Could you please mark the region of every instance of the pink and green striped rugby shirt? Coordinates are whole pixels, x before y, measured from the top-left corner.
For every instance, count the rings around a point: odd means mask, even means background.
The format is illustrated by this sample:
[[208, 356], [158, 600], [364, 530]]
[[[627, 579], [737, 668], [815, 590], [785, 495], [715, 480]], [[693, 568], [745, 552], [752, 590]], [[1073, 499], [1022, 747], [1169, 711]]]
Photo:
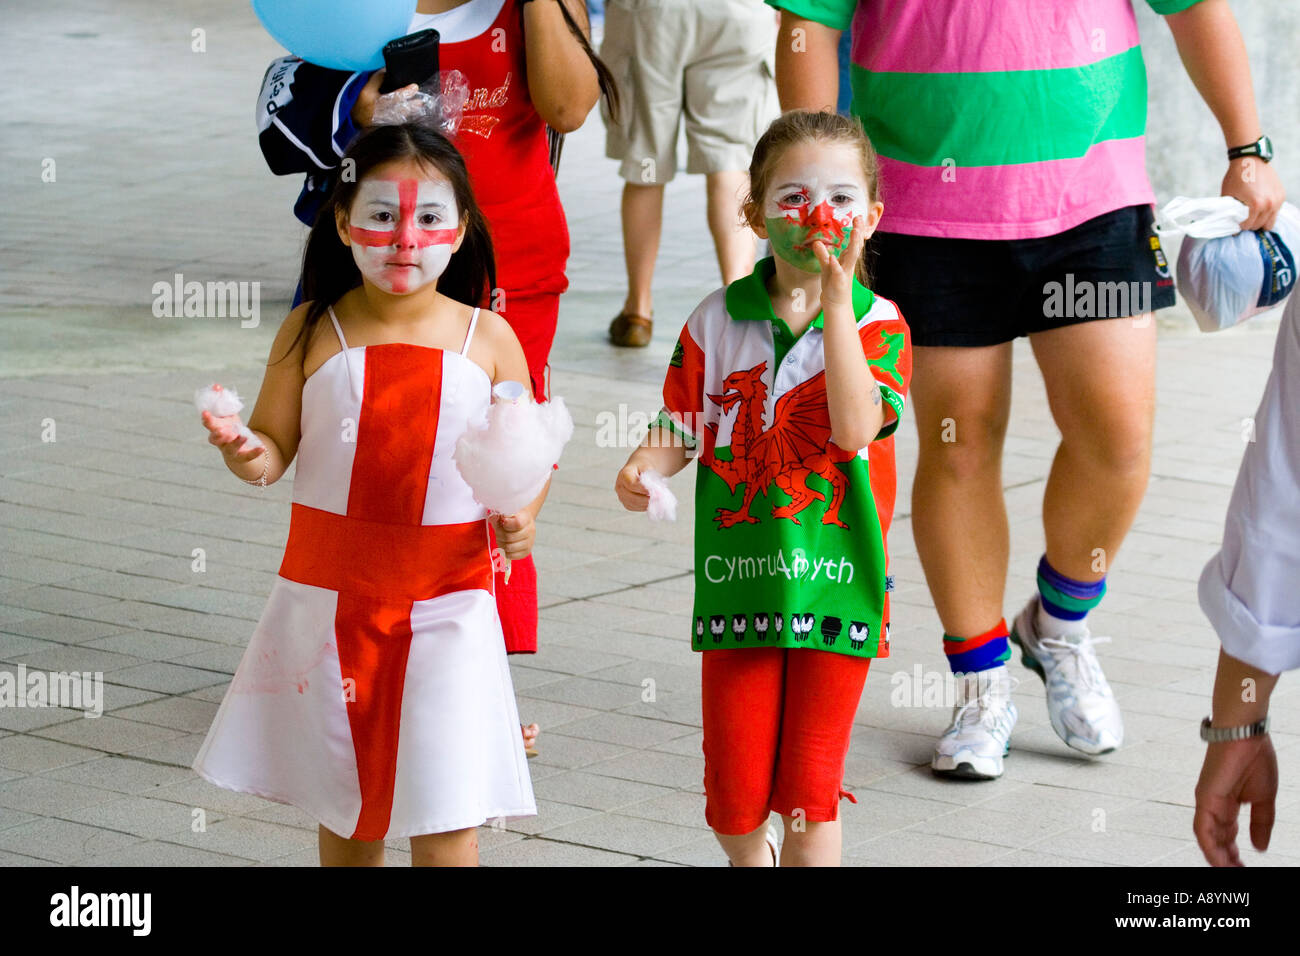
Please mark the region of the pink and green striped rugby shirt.
[[[1155, 200], [1145, 169], [1146, 77], [1131, 0], [769, 0], [768, 4], [836, 29], [852, 28], [852, 107], [880, 154], [884, 231], [925, 236], [980, 239], [1023, 239], [1057, 234], [1106, 212]], [[1200, 0], [1146, 0], [1158, 14], [1171, 14], [1190, 7]]]

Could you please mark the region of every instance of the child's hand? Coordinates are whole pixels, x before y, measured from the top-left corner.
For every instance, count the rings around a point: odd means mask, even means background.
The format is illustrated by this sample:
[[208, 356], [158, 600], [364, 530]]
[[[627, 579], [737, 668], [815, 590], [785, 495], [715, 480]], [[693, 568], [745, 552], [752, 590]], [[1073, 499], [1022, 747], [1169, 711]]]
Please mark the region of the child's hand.
[[813, 241], [812, 248], [821, 268], [821, 300], [823, 305], [852, 305], [852, 280], [866, 240], [864, 219], [857, 215], [853, 221], [849, 244], [838, 258], [831, 255], [827, 246], [820, 240]]
[[220, 449], [227, 461], [249, 462], [266, 453], [266, 448], [256, 436], [248, 432], [238, 414], [219, 417], [205, 410], [201, 415], [202, 422], [209, 431], [209, 442]]
[[617, 475], [615, 486], [616, 493], [623, 506], [630, 511], [643, 512], [647, 510], [649, 503], [649, 494], [640, 481], [641, 468], [636, 464], [629, 462]]
[[493, 514], [490, 519], [495, 533], [497, 545], [509, 560], [519, 560], [527, 557], [533, 548], [535, 537], [535, 524], [533, 514], [526, 508], [515, 514], [507, 516]]

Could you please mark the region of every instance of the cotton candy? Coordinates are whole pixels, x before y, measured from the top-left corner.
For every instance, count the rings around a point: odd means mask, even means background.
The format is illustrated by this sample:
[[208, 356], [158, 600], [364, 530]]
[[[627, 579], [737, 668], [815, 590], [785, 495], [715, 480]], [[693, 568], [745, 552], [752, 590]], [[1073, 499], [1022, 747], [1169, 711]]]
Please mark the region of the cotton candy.
[[[235, 389], [229, 389], [215, 383], [210, 386], [198, 389], [195, 393], [194, 399], [196, 407], [201, 413], [206, 411], [218, 418], [237, 415], [244, 407]], [[263, 447], [262, 443], [247, 426], [241, 423], [239, 434], [250, 442], [248, 448]]]
[[574, 429], [573, 421], [561, 397], [542, 404], [534, 403], [519, 382], [503, 382], [493, 389], [494, 400], [487, 411], [485, 420], [472, 422], [458, 441], [453, 457], [458, 469], [479, 503], [493, 512], [504, 515], [515, 514], [537, 497], [546, 483]]
[[677, 499], [670, 489], [666, 478], [655, 470], [646, 470], [639, 473], [639, 480], [648, 493], [650, 498], [647, 510], [648, 517], [654, 521], [675, 521], [676, 517]]

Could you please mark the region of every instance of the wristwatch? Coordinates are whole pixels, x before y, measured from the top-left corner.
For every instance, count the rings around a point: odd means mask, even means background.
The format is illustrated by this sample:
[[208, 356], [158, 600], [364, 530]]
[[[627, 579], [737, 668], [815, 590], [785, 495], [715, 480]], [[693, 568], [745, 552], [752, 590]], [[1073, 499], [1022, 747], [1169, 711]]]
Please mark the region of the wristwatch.
[[1207, 717], [1203, 719], [1200, 728], [1200, 736], [1202, 740], [1208, 743], [1226, 742], [1251, 738], [1264, 735], [1268, 732], [1270, 719], [1267, 715], [1264, 719], [1249, 725], [1225, 728], [1216, 728], [1211, 726], [1211, 719]]
[[1264, 135], [1254, 142], [1243, 146], [1228, 148], [1228, 159], [1232, 160], [1246, 156], [1256, 156], [1265, 162], [1270, 162], [1274, 155], [1273, 146], [1268, 136]]

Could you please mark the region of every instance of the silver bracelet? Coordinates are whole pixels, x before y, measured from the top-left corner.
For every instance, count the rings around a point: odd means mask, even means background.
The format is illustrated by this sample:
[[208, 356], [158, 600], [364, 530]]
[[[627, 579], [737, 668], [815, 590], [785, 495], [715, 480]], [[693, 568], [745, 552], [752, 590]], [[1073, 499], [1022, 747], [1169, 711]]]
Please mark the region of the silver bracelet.
[[1248, 725], [1224, 728], [1216, 728], [1211, 726], [1211, 719], [1207, 717], [1203, 719], [1200, 728], [1200, 738], [1207, 743], [1227, 742], [1246, 739], [1266, 735], [1270, 724], [1270, 719], [1267, 715], [1264, 719]]
[[264, 466], [261, 474], [259, 478], [254, 480], [241, 479], [244, 483], [264, 488], [267, 486], [267, 478], [269, 470], [269, 451], [264, 452]]

